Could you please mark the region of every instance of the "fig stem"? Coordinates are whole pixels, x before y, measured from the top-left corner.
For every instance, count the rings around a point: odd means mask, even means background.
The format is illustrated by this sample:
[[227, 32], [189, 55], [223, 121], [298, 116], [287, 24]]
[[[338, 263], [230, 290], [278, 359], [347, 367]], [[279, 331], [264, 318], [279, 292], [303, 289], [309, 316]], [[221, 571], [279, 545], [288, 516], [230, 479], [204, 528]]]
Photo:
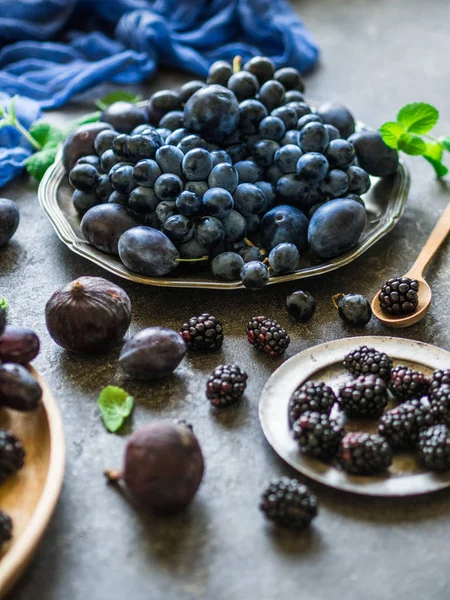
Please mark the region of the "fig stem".
[[75, 295], [80, 295], [84, 290], [82, 283], [79, 281], [77, 280], [72, 283], [72, 290]]
[[110, 482], [115, 482], [121, 479], [122, 477], [122, 472], [118, 470], [110, 470], [108, 469], [104, 471], [104, 475], [108, 480]]
[[196, 262], [205, 261], [209, 259], [209, 255], [205, 255], [199, 258], [190, 258], [192, 259], [184, 258], [179, 258], [175, 259], [175, 262]]
[[334, 306], [337, 311], [338, 307], [338, 298], [339, 300], [345, 296], [345, 294], [341, 293], [339, 293], [332, 296], [332, 301]]
[[234, 57], [233, 62], [233, 73], [237, 73], [241, 71], [242, 63], [242, 57], [239, 55], [238, 55]]

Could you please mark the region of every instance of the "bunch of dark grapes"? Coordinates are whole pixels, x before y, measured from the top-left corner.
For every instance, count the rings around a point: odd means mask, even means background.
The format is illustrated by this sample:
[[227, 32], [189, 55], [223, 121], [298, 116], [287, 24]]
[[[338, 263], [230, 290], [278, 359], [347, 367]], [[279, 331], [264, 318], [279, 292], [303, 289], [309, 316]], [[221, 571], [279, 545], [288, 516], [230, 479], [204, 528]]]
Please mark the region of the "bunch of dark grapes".
[[[308, 247], [308, 219], [330, 200], [346, 198], [314, 222], [311, 245], [320, 256], [341, 253], [356, 242], [365, 224], [365, 212], [360, 196], [370, 188], [369, 175], [356, 164], [354, 145], [346, 139], [355, 131], [353, 116], [340, 105], [325, 104], [316, 110], [305, 101], [303, 80], [295, 68], [276, 69], [268, 58], [255, 57], [243, 66], [220, 61], [211, 66], [206, 82], [190, 81], [176, 90], [163, 90], [152, 94], [145, 109], [127, 102], [118, 102], [106, 108], [101, 118], [106, 127], [98, 133], [88, 154], [72, 165], [68, 178], [74, 188], [73, 203], [82, 218], [81, 229], [88, 242], [99, 250], [118, 255], [128, 269], [146, 276], [164, 276], [186, 260], [203, 264], [208, 260], [214, 277], [226, 281], [241, 280], [248, 289], [261, 289], [268, 282], [270, 274], [282, 274], [296, 270], [300, 254]], [[349, 231], [329, 235], [340, 210], [346, 210]], [[323, 248], [321, 235], [336, 246]], [[249, 247], [249, 239], [262, 249]], [[268, 253], [268, 266], [262, 261]]]

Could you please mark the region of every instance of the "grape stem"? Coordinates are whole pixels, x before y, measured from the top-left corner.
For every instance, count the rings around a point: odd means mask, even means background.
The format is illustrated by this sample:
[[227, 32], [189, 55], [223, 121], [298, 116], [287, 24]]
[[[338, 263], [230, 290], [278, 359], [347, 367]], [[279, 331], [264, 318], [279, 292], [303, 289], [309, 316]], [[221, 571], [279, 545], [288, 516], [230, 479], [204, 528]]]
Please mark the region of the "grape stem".
[[334, 306], [337, 311], [338, 309], [338, 300], [339, 300], [345, 296], [345, 294], [341, 293], [339, 293], [332, 296], [332, 301]]
[[233, 62], [233, 73], [237, 73], [241, 71], [242, 67], [242, 57], [238, 55], [234, 57]]
[[198, 262], [205, 261], [209, 259], [209, 255], [205, 255], [199, 258], [177, 258], [176, 257], [175, 262]]

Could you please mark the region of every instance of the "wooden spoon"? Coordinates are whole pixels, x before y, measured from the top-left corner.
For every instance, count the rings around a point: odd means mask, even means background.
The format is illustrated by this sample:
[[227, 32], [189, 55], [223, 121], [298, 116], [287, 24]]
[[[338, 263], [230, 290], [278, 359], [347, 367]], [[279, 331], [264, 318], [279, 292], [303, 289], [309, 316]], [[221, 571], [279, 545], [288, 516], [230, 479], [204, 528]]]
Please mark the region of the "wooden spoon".
[[377, 318], [386, 325], [395, 328], [399, 328], [411, 326], [421, 320], [427, 312], [431, 304], [432, 296], [432, 292], [429, 284], [425, 281], [423, 273], [433, 257], [446, 238], [450, 230], [450, 203], [444, 211], [415, 262], [405, 276], [419, 281], [419, 301], [418, 306], [415, 312], [407, 315], [390, 315], [382, 311], [379, 302], [379, 293], [377, 293], [372, 302], [372, 311]]

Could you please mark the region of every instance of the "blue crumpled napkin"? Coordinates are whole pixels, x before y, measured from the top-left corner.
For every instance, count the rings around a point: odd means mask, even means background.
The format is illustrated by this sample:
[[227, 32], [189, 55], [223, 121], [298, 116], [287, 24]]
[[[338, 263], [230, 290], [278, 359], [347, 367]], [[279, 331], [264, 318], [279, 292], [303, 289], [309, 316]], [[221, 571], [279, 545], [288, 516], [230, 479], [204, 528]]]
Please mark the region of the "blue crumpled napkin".
[[[219, 59], [230, 59], [239, 54], [245, 60], [255, 55], [269, 55], [277, 66], [290, 65], [304, 72], [313, 66], [318, 56], [318, 46], [286, 0], [0, 0], [0, 89], [7, 94], [25, 96], [36, 101], [42, 109], [56, 108], [64, 104], [74, 95], [104, 81], [123, 85], [137, 83], [150, 77], [159, 65], [175, 66], [204, 77], [211, 63]], [[23, 146], [9, 146], [7, 162], [0, 155], [1, 186], [6, 180], [7, 164], [11, 165], [11, 179], [17, 172], [17, 166], [22, 160]], [[36, 103], [30, 103], [28, 117], [36, 117]]]

